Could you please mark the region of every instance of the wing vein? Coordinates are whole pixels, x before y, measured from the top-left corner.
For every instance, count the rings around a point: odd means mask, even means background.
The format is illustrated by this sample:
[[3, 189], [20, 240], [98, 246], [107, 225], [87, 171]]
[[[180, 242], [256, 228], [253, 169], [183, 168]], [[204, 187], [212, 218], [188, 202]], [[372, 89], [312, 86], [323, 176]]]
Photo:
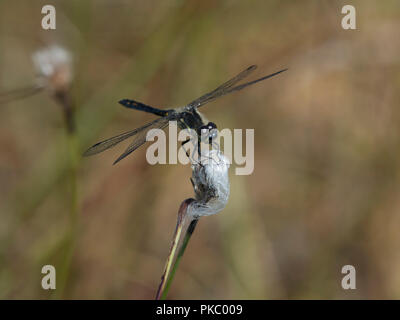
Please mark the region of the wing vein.
[[162, 125], [166, 122], [168, 125], [169, 117], [163, 117], [155, 120], [143, 126], [127, 132], [120, 134], [97, 143], [90, 147], [83, 155], [85, 156], [89, 156], [100, 153], [115, 146], [121, 142], [143, 131], [147, 132], [150, 128], [154, 128], [158, 126]]

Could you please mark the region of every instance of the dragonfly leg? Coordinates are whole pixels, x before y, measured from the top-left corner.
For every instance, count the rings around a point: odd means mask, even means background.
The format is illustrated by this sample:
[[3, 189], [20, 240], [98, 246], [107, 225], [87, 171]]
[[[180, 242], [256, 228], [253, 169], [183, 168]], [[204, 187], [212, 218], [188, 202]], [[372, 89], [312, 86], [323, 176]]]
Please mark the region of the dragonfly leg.
[[[182, 143], [181, 145], [182, 147], [189, 142], [190, 142], [191, 139], [189, 138], [183, 142]], [[189, 151], [184, 148], [186, 154], [189, 159], [190, 156]]]

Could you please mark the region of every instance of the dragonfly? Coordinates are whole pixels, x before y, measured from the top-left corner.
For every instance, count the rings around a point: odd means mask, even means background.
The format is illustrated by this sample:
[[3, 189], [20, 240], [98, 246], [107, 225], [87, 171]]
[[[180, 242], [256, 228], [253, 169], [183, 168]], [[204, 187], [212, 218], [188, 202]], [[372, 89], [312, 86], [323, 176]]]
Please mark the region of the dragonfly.
[[[184, 129], [195, 130], [199, 137], [206, 131], [209, 132], [208, 140], [210, 144], [215, 136], [215, 132], [217, 127], [214, 122], [209, 122], [198, 110], [198, 108], [220, 97], [243, 89], [249, 86], [277, 75], [288, 69], [284, 69], [251, 81], [241, 84], [237, 84], [242, 80], [250, 75], [258, 66], [252, 65], [221, 85], [184, 106], [170, 109], [164, 109], [156, 108], [134, 100], [128, 99], [123, 99], [118, 102], [126, 108], [138, 110], [156, 115], [158, 118], [136, 129], [120, 134], [97, 143], [90, 147], [83, 155], [88, 156], [95, 155], [113, 147], [129, 138], [133, 137], [133, 141], [129, 145], [125, 151], [112, 163], [115, 164], [122, 160], [141, 146], [148, 140], [147, 133], [152, 129], [164, 129], [169, 126], [170, 121], [176, 121], [180, 129]], [[183, 144], [189, 141], [184, 141]]]

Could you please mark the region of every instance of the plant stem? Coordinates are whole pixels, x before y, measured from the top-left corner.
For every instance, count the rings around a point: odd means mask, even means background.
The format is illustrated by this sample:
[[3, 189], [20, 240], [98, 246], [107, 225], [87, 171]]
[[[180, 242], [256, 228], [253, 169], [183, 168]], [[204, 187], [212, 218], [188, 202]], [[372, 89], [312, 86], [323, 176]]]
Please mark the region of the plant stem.
[[[186, 224], [187, 216], [187, 208], [190, 203], [194, 201], [194, 199], [187, 199], [183, 201], [178, 212], [177, 224], [175, 230], [170, 250], [165, 266], [164, 270], [158, 290], [156, 296], [156, 300], [164, 299], [167, 293], [171, 283], [172, 279], [177, 267], [176, 262], [173, 264], [177, 249], [179, 245], [183, 229]], [[188, 239], [185, 243], [189, 227], [186, 232], [185, 239], [182, 244], [186, 247]], [[183, 253], [182, 246], [177, 256], [180, 257]], [[172, 268], [172, 274], [171, 271], [171, 266]]]
[[57, 284], [57, 288], [55, 296], [57, 298], [61, 298], [64, 294], [65, 289], [70, 272], [72, 259], [75, 246], [78, 228], [78, 215], [79, 211], [78, 198], [78, 185], [77, 178], [79, 162], [79, 146], [78, 139], [75, 128], [74, 111], [70, 102], [68, 93], [66, 92], [56, 95], [57, 100], [59, 101], [63, 108], [65, 119], [67, 140], [69, 161], [68, 175], [69, 181], [70, 205], [69, 212], [70, 210], [69, 217], [70, 222], [65, 239], [65, 252], [62, 264], [59, 273]]
[[173, 265], [171, 273], [168, 279], [164, 289], [161, 296], [161, 300], [165, 300], [173, 280], [174, 276], [179, 265], [181, 259], [183, 255], [191, 237], [197, 224], [198, 220], [199, 219], [195, 219], [190, 222], [189, 226], [186, 231], [186, 233], [181, 246], [174, 264]]

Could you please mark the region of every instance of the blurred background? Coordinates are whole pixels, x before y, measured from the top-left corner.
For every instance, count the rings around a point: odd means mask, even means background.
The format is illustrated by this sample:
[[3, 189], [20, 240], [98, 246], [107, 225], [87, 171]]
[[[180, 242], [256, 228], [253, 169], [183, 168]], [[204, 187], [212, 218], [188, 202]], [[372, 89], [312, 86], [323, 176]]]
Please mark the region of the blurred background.
[[[146, 147], [142, 147], [116, 166], [111, 165], [129, 142], [91, 158], [74, 157], [96, 142], [139, 126], [153, 119], [151, 115], [124, 108], [117, 103], [121, 98], [132, 98], [154, 106], [180, 106], [214, 88], [251, 64], [259, 65], [254, 78], [288, 67], [289, 71], [238, 93], [224, 97], [204, 107], [204, 114], [221, 128], [255, 128], [255, 170], [251, 176], [234, 176], [235, 164], [230, 169], [231, 194], [228, 206], [219, 214], [201, 219], [184, 256], [169, 293], [170, 299], [315, 299], [400, 298], [400, 107], [400, 39], [400, 2], [396, 0], [378, 1], [350, 1], [356, 9], [357, 30], [343, 30], [341, 25], [343, 1], [177, 1], [77, 1], [17, 1], [1, 0], [0, 5], [0, 92], [31, 86], [38, 82], [31, 56], [38, 50], [54, 44], [64, 47], [72, 57], [71, 87], [67, 91], [70, 105], [74, 106], [76, 127], [71, 135], [65, 128], [62, 105], [48, 86], [36, 95], [0, 104], [0, 299], [19, 299], [153, 299], [164, 267], [180, 203], [193, 195], [190, 166], [179, 165], [149, 165], [145, 158]], [[55, 265], [57, 272], [57, 290], [43, 290], [41, 268], [47, 264]], [[341, 268], [346, 264], [354, 265], [357, 273], [356, 290], [343, 290]], [[56, 30], [43, 30], [41, 8], [48, 3], [56, 7]]]

